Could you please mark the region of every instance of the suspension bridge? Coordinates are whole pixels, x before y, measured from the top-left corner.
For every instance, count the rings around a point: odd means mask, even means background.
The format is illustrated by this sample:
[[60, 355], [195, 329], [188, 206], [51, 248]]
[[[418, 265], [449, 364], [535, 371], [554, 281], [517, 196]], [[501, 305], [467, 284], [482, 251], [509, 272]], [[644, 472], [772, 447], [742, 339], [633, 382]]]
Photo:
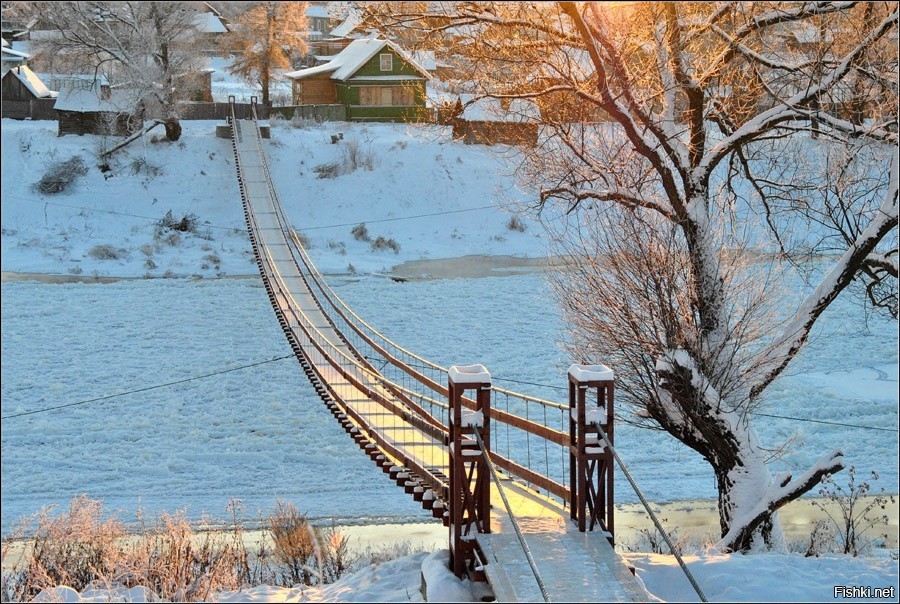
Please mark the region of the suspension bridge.
[[229, 122], [238, 181], [251, 243], [267, 294], [286, 337], [308, 379], [341, 426], [385, 475], [448, 527], [450, 566], [458, 576], [488, 582], [497, 601], [648, 601], [650, 596], [614, 549], [613, 436], [614, 381], [612, 371], [603, 366], [573, 366], [568, 373], [569, 401], [565, 405], [494, 387], [488, 369], [480, 365], [442, 367], [407, 350], [375, 330], [342, 301], [314, 266], [284, 211], [266, 162], [255, 102], [247, 119], [235, 119], [233, 100]]

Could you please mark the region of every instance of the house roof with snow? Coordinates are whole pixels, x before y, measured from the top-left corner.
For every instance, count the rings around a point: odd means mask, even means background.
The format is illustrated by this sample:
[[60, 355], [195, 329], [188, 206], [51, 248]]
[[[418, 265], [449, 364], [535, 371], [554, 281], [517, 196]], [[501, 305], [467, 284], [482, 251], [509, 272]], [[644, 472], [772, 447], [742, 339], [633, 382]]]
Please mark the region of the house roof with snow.
[[437, 68], [437, 63], [434, 51], [428, 50], [419, 50], [405, 53], [405, 57], [417, 63], [425, 69], [431, 72], [435, 71]]
[[503, 109], [499, 100], [492, 98], [481, 98], [466, 105], [460, 118], [468, 121], [503, 122], [525, 123], [538, 121], [540, 117], [540, 110], [534, 102], [526, 99], [514, 99], [510, 102], [509, 109]]
[[227, 29], [219, 16], [211, 12], [199, 12], [192, 19], [192, 24], [199, 32], [203, 33], [218, 34], [227, 33]]
[[331, 15], [328, 11], [327, 7], [320, 4], [309, 4], [305, 12], [306, 16], [310, 18], [318, 18], [327, 19], [331, 18]]
[[54, 90], [61, 91], [68, 88], [99, 89], [104, 86], [109, 87], [109, 82], [105, 76], [101, 74], [68, 74], [46, 73], [41, 72], [36, 74], [45, 84], [49, 89]]
[[350, 8], [346, 16], [342, 22], [330, 32], [329, 32], [332, 37], [339, 38], [346, 38], [351, 36], [356, 28], [362, 23], [363, 19], [361, 14], [356, 8]]
[[27, 66], [21, 65], [10, 70], [10, 73], [19, 80], [24, 87], [36, 98], [56, 98], [58, 93], [49, 89], [39, 77]]
[[139, 92], [132, 89], [121, 89], [111, 90], [106, 93], [96, 89], [68, 88], [61, 90], [53, 109], [60, 111], [71, 111], [83, 113], [106, 112], [121, 113], [134, 111], [140, 98]]
[[30, 55], [24, 52], [13, 50], [12, 48], [2, 47], [2, 59], [4, 63], [22, 63], [26, 61], [30, 58]]
[[[402, 49], [391, 41], [381, 39], [369, 38], [352, 41], [347, 47], [325, 64], [286, 73], [285, 77], [296, 80], [326, 73], [331, 73], [330, 79], [344, 81], [349, 79], [374, 56], [386, 47], [392, 50], [401, 57], [416, 71], [420, 73], [423, 78], [430, 79], [431, 77], [427, 70]], [[403, 76], [403, 79], [412, 79], [407, 76]]]

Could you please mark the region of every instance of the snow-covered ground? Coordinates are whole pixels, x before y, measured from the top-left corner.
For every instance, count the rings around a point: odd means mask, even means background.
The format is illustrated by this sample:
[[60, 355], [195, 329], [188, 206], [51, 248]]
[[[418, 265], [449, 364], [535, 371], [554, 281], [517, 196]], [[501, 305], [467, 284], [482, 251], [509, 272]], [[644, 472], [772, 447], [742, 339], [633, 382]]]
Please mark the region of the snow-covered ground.
[[[55, 137], [55, 123], [2, 121], [2, 270], [9, 271], [134, 278], [107, 284], [2, 283], [2, 520], [4, 533], [15, 519], [83, 492], [101, 500], [127, 522], [139, 506], [148, 512], [186, 508], [190, 517], [224, 517], [229, 498], [241, 498], [251, 519], [282, 497], [310, 515], [370, 522], [425, 519], [421, 508], [380, 475], [334, 422], [290, 358], [237, 369], [290, 354], [258, 279], [212, 279], [217, 276], [256, 275], [246, 237], [228, 141], [214, 138], [214, 122], [187, 122], [181, 143], [138, 143], [117, 159], [108, 178], [96, 168], [97, 137]], [[515, 186], [504, 163], [484, 147], [452, 143], [446, 129], [428, 126], [328, 124], [301, 128], [275, 122], [268, 150], [275, 180], [290, 217], [309, 239], [312, 257], [330, 274], [343, 297], [380, 330], [411, 349], [444, 364], [483, 362], [502, 385], [558, 399], [557, 389], [519, 384], [523, 380], [560, 387], [567, 360], [557, 346], [564, 328], [540, 275], [399, 283], [373, 276], [351, 277], [346, 274], [381, 272], [402, 261], [479, 254], [545, 256], [541, 227], [523, 214], [524, 233], [506, 228], [511, 209], [530, 198]], [[897, 427], [897, 323], [873, 318], [865, 323], [850, 302], [843, 301], [830, 310], [814, 341], [790, 374], [772, 388], [764, 413], [880, 427]], [[897, 586], [897, 561], [787, 556], [722, 557], [704, 553], [690, 564], [710, 597], [721, 600], [831, 600], [831, 584]], [[761, 437], [769, 446], [794, 439], [779, 468], [804, 467], [825, 450], [841, 446], [861, 474], [876, 470], [882, 475], [876, 486], [898, 492], [897, 433], [757, 417]], [[616, 435], [623, 454], [647, 495], [656, 502], [715, 497], [713, 477], [701, 460], [666, 435], [621, 427]], [[418, 574], [400, 569], [421, 567], [421, 555], [349, 580], [345, 591], [257, 592], [251, 597], [273, 601], [303, 598], [374, 600], [418, 597]], [[672, 577], [672, 558], [630, 554], [650, 592], [669, 600], [690, 600], [689, 587]], [[40, 196], [32, 188], [52, 162], [81, 155], [89, 169], [66, 193]], [[199, 221], [197, 234], [157, 235], [156, 224], [170, 209], [176, 219], [193, 213]], [[400, 252], [373, 250], [350, 233], [362, 221], [371, 235], [397, 240]], [[98, 398], [227, 370], [221, 375], [92, 402]], [[780, 583], [759, 579], [794, 572], [792, 592]], [[618, 501], [635, 501], [624, 482], [616, 486]], [[349, 171], [351, 147], [356, 148], [358, 169]], [[22, 414], [82, 402], [53, 412]], [[326, 471], [340, 459], [340, 475]], [[140, 279], [168, 275], [195, 279]]]

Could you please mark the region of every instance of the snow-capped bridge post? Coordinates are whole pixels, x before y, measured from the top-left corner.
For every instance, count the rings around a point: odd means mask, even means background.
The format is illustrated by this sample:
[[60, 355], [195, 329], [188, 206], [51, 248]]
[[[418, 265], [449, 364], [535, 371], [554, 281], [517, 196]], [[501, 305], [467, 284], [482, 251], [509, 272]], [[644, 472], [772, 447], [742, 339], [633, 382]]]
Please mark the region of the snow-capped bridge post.
[[[474, 562], [475, 537], [472, 529], [482, 533], [490, 533], [490, 473], [483, 455], [474, 436], [475, 431], [480, 435], [486, 452], [490, 453], [490, 415], [491, 377], [484, 365], [453, 366], [448, 371], [450, 414], [449, 438], [450, 482], [450, 566], [458, 577], [462, 577], [470, 563]], [[464, 399], [465, 391], [475, 391], [475, 399]]]
[[[612, 544], [614, 539], [614, 513], [613, 462], [612, 453], [603, 440], [599, 428], [603, 429], [612, 445], [613, 435], [614, 372], [604, 365], [571, 365], [568, 371], [570, 419], [570, 515], [578, 524], [579, 531], [593, 530], [598, 523]], [[588, 390], [593, 390], [596, 394], [588, 399]]]

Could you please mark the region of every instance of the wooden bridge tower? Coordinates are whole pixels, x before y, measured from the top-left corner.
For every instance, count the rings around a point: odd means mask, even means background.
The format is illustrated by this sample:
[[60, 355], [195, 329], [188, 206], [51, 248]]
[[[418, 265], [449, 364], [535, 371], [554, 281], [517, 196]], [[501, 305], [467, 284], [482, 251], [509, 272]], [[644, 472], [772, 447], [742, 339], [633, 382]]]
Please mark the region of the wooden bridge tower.
[[570, 419], [570, 516], [577, 523], [580, 531], [593, 530], [596, 524], [606, 533], [610, 543], [614, 543], [614, 513], [613, 460], [612, 453], [600, 434], [601, 427], [613, 446], [614, 398], [614, 372], [604, 365], [572, 365], [568, 371]]
[[[490, 533], [490, 471], [475, 437], [476, 433], [480, 436], [486, 451], [490, 453], [490, 415], [491, 377], [484, 365], [452, 366], [448, 374], [450, 411], [449, 442], [450, 484], [449, 502], [450, 506], [450, 564], [455, 574], [460, 577], [474, 570], [475, 554], [475, 536], [473, 530], [482, 533]], [[473, 399], [463, 398], [466, 391], [474, 391]]]

